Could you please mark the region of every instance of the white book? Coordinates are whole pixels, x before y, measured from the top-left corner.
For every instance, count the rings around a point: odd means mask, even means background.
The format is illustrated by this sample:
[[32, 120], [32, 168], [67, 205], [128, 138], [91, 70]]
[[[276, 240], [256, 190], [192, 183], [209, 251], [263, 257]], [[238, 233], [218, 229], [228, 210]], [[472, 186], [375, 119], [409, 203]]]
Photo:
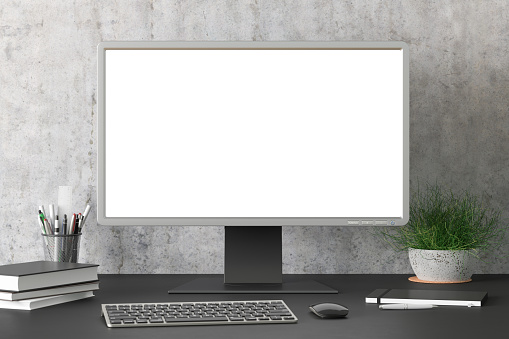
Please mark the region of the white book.
[[5, 291], [0, 291], [0, 300], [7, 300], [12, 301], [45, 297], [49, 296], [53, 296], [72, 293], [97, 290], [99, 289], [99, 281], [94, 282], [77, 284], [68, 285], [46, 288], [23, 291], [19, 292]]
[[32, 310], [45, 307], [64, 303], [87, 298], [94, 296], [93, 291], [89, 291], [85, 292], [81, 292], [69, 294], [46, 297], [29, 299], [22, 300], [16, 301], [12, 301], [0, 300], [0, 308], [8, 309], [27, 310]]

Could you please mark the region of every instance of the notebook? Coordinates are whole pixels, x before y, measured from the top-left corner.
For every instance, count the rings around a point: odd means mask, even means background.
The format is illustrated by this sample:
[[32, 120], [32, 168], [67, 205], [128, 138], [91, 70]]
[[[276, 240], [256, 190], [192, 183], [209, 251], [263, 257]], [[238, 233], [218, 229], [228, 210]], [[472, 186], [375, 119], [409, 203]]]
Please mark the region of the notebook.
[[487, 292], [475, 291], [460, 291], [438, 290], [426, 290], [404, 289], [378, 289], [370, 293], [366, 298], [366, 303], [395, 303], [418, 304], [423, 304], [459, 306], [481, 306], [487, 300], [488, 294]]

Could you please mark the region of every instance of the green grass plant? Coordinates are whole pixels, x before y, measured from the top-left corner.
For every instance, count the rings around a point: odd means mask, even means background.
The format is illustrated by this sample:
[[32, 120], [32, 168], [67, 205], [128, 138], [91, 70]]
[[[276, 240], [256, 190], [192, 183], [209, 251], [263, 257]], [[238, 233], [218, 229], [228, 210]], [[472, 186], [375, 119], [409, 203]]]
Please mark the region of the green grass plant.
[[375, 229], [375, 233], [397, 250], [405, 250], [409, 248], [431, 250], [474, 250], [478, 252], [495, 249], [503, 245], [506, 226], [501, 224], [501, 212], [486, 206], [481, 198], [467, 191], [457, 195], [450, 190], [444, 188], [438, 184], [426, 184], [424, 189], [418, 188], [412, 193], [410, 201], [409, 221], [406, 226], [398, 228], [391, 227]]

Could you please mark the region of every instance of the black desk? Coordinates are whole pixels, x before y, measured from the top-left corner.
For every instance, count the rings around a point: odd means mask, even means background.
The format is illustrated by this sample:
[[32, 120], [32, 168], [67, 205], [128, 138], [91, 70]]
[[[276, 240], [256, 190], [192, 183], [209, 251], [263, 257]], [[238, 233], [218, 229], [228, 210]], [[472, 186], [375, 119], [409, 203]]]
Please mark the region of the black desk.
[[[161, 338], [303, 338], [394, 338], [433, 338], [462, 339], [509, 338], [509, 275], [476, 275], [471, 283], [455, 285], [436, 285], [418, 284], [407, 281], [408, 275], [287, 275], [285, 280], [302, 279], [315, 279], [339, 290], [340, 294], [332, 295], [167, 295], [168, 288], [177, 286], [196, 277], [192, 275], [100, 275], [100, 289], [93, 298], [31, 311], [0, 310], [0, 338], [32, 338], [65, 339], [138, 338], [154, 339]], [[100, 314], [100, 303], [222, 300], [265, 299], [283, 299], [300, 320], [297, 324], [218, 326], [201, 326], [113, 329], [107, 328]], [[473, 308], [445, 306], [430, 310], [395, 311], [379, 310], [376, 304], [364, 304], [365, 296], [376, 288], [404, 288], [488, 291], [489, 297], [484, 306]], [[330, 300], [346, 305], [350, 310], [349, 316], [343, 319], [327, 320], [319, 319], [308, 311], [308, 304]]]

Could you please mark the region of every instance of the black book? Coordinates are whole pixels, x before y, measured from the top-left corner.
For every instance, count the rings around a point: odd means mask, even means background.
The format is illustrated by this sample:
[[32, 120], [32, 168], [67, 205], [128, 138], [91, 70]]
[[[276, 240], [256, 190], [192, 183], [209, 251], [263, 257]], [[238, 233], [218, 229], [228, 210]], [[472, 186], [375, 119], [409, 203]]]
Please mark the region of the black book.
[[100, 265], [90, 264], [44, 261], [31, 262], [7, 265], [0, 266], [0, 290], [7, 291], [23, 291], [72, 284], [95, 281], [98, 280], [97, 267]]

